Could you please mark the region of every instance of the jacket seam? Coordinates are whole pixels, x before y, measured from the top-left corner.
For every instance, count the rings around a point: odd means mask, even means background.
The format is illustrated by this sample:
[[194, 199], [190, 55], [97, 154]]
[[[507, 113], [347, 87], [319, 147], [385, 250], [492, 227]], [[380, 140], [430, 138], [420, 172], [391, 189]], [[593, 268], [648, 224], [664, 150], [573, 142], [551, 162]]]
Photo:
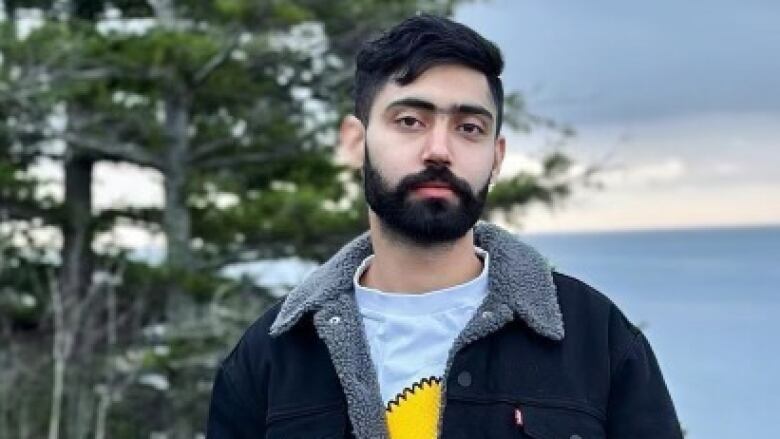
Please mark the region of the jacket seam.
[[266, 422], [269, 424], [273, 422], [277, 422], [283, 420], [320, 412], [324, 410], [334, 410], [343, 406], [344, 405], [342, 401], [334, 401], [326, 403], [309, 406], [298, 408], [287, 408], [271, 412], [267, 415]]
[[634, 337], [625, 350], [620, 356], [617, 364], [613, 372], [613, 376], [617, 376], [627, 362], [628, 356], [635, 351], [636, 348], [643, 336], [642, 332], [638, 330], [638, 332], [634, 334]]
[[521, 404], [544, 408], [565, 409], [576, 411], [589, 415], [601, 421], [606, 421], [607, 417], [605, 412], [597, 408], [585, 404], [570, 400], [549, 398], [539, 399], [535, 398], [503, 396], [501, 395], [486, 397], [450, 395], [448, 399], [459, 401], [465, 401], [483, 404], [489, 404], [498, 402], [513, 405]]

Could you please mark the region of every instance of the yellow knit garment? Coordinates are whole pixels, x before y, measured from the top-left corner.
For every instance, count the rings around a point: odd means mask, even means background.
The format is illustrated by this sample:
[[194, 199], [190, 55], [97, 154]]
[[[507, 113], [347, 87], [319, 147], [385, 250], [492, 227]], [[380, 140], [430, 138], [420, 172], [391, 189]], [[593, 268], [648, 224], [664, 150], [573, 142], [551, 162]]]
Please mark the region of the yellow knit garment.
[[386, 415], [391, 439], [435, 439], [437, 435], [437, 427], [441, 393], [441, 380], [436, 377], [424, 378], [413, 384], [411, 388], [407, 388], [387, 404]]

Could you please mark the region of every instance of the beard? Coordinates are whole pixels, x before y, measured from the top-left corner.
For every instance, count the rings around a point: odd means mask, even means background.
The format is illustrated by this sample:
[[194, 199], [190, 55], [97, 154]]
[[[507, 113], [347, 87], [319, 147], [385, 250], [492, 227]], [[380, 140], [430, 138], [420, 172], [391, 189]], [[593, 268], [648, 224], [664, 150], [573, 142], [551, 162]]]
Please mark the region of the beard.
[[[445, 165], [430, 165], [421, 172], [404, 177], [395, 188], [390, 187], [377, 168], [372, 165], [366, 145], [365, 150], [365, 161], [363, 166], [365, 198], [368, 204], [384, 226], [398, 236], [406, 239], [417, 245], [432, 245], [452, 242], [464, 236], [474, 225], [480, 217], [483, 211], [489, 187], [490, 179], [475, 195], [467, 181], [457, 177]], [[415, 199], [411, 196], [414, 189], [428, 182], [446, 183], [453, 192], [457, 200], [436, 197]]]

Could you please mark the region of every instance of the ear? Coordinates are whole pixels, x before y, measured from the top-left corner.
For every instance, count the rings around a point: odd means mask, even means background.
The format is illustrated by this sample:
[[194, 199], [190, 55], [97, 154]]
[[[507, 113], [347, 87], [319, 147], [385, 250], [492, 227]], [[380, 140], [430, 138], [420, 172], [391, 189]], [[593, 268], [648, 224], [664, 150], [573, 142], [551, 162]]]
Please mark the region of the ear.
[[492, 171], [491, 169], [490, 183], [493, 184], [497, 181], [503, 161], [505, 156], [506, 144], [506, 140], [503, 135], [499, 135], [495, 140], [494, 153], [494, 163]]
[[365, 129], [362, 122], [358, 118], [353, 115], [348, 115], [342, 121], [339, 134], [340, 138], [339, 145], [337, 152], [337, 161], [342, 164], [354, 169], [362, 169], [364, 159]]

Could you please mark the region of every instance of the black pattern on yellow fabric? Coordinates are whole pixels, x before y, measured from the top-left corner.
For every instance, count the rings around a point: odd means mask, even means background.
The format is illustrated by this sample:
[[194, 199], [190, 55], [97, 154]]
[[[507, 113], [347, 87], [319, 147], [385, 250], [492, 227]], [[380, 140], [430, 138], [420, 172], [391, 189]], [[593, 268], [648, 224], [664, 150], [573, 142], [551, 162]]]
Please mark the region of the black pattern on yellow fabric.
[[406, 388], [387, 403], [386, 412], [390, 439], [434, 439], [437, 435], [437, 426], [441, 395], [441, 378], [432, 376], [427, 378], [423, 378]]

